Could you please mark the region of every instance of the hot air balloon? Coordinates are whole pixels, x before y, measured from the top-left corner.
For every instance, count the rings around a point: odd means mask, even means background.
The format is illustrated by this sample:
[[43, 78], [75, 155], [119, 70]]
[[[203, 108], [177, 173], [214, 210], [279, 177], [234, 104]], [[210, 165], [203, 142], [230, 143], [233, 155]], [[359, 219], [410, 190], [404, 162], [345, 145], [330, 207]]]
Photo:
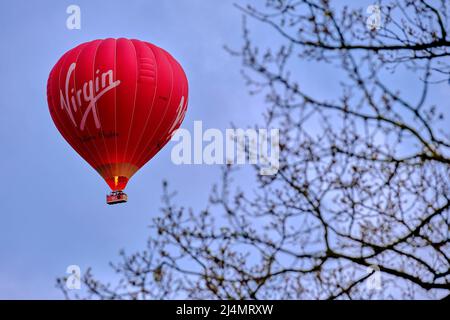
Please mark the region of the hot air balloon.
[[86, 160], [103, 178], [112, 190], [107, 196], [107, 204], [113, 204], [127, 201], [127, 196], [123, 191], [131, 177], [163, 147], [182, 123], [187, 109], [188, 95], [188, 81], [180, 64], [166, 51], [152, 44], [134, 39], [111, 39], [95, 40], [81, 44], [65, 53], [54, 66], [49, 75], [47, 87], [47, 96], [50, 113], [56, 127], [64, 138], [80, 156]]

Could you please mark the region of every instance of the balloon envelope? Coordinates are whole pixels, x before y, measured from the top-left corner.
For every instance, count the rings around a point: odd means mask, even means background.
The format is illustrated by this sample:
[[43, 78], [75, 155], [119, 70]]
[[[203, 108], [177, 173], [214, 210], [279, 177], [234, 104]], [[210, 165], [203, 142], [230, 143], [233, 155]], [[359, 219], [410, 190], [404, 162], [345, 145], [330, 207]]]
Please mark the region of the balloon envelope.
[[123, 190], [133, 174], [154, 156], [170, 139], [175, 130], [181, 125], [187, 108], [188, 94], [188, 84], [186, 76], [180, 64], [166, 51], [152, 44], [138, 40], [121, 38], [113, 39], [96, 40], [81, 44], [65, 53], [51, 70], [47, 86], [47, 96], [50, 113], [57, 128], [66, 141], [100, 174], [113, 191]]

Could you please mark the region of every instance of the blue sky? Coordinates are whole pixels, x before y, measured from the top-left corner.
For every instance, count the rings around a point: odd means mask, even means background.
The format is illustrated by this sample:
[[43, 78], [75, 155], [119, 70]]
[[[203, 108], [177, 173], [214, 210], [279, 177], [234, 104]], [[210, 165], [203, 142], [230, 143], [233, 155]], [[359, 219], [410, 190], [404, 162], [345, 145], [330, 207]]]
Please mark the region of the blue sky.
[[[3, 182], [0, 187], [3, 200], [0, 204], [0, 298], [63, 298], [55, 286], [55, 278], [64, 274], [68, 265], [77, 264], [84, 270], [90, 265], [103, 280], [112, 275], [107, 262], [116, 259], [119, 249], [133, 250], [144, 247], [151, 218], [159, 214], [162, 180], [167, 178], [173, 188], [178, 190], [180, 202], [200, 207], [205, 203], [207, 192], [220, 173], [218, 166], [175, 166], [170, 160], [171, 143], [134, 176], [127, 188], [130, 201], [125, 205], [111, 207], [105, 204], [105, 197], [108, 187], [98, 174], [76, 154], [58, 133], [49, 115], [46, 99], [46, 84], [49, 71], [63, 53], [80, 43], [98, 38], [115, 37], [136, 38], [153, 43], [166, 49], [182, 64], [190, 82], [190, 98], [188, 112], [182, 127], [192, 129], [194, 120], [202, 120], [204, 128], [214, 127], [225, 128], [232, 122], [241, 125], [252, 124], [259, 116], [259, 110], [250, 106], [258, 100], [248, 96], [239, 72], [240, 61], [223, 50], [223, 44], [239, 44], [241, 14], [232, 6], [232, 1], [189, 1], [10, 1], [1, 5], [0, 20], [3, 43], [0, 53], [0, 78], [1, 94], [0, 140], [2, 151], [0, 166], [3, 170]], [[66, 7], [75, 3], [81, 7], [81, 30], [67, 30], [66, 25]]]
[[[166, 49], [182, 64], [189, 79], [190, 97], [187, 115], [182, 127], [192, 129], [194, 120], [202, 120], [204, 128], [228, 128], [231, 122], [239, 126], [252, 125], [260, 119], [263, 98], [249, 96], [240, 73], [240, 60], [230, 56], [223, 48], [223, 44], [239, 47], [241, 32], [241, 13], [228, 0], [212, 1], [203, 0], [167, 1], [4, 1], [0, 13], [0, 33], [3, 43], [0, 52], [0, 109], [0, 142], [1, 148], [0, 167], [2, 171], [0, 214], [0, 298], [62, 298], [62, 294], [55, 288], [55, 278], [64, 274], [68, 265], [75, 264], [80, 266], [82, 271], [92, 265], [95, 274], [104, 280], [113, 276], [107, 262], [116, 260], [119, 249], [124, 248], [129, 251], [143, 247], [149, 234], [148, 226], [152, 218], [159, 214], [162, 180], [167, 179], [173, 189], [178, 190], [178, 202], [198, 208], [205, 204], [210, 186], [221, 175], [218, 166], [175, 166], [170, 160], [171, 142], [135, 175], [127, 187], [129, 201], [126, 205], [106, 206], [105, 199], [108, 187], [97, 173], [75, 153], [58, 133], [49, 115], [46, 99], [46, 84], [48, 75], [52, 67], [63, 53], [80, 43], [98, 38], [115, 37], [136, 38], [153, 43]], [[332, 92], [334, 73], [327, 76], [328, 83], [316, 81], [318, 74], [308, 64], [301, 64], [302, 80], [311, 94], [322, 94], [324, 86]], [[81, 7], [81, 30], [66, 29], [66, 9], [72, 3]], [[448, 90], [435, 96], [436, 101], [449, 97]], [[401, 84], [408, 86], [406, 77]]]

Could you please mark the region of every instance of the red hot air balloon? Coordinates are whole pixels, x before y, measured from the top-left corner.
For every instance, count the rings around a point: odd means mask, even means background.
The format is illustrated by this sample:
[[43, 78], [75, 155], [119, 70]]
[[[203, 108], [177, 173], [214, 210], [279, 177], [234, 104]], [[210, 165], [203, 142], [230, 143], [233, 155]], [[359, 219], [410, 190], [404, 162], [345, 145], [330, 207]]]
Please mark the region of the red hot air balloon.
[[174, 132], [181, 124], [187, 109], [188, 93], [188, 84], [186, 76], [180, 64], [166, 51], [152, 44], [138, 40], [121, 38], [97, 40], [81, 44], [65, 53], [51, 70], [47, 86], [47, 96], [50, 113], [57, 128], [66, 141], [100, 174], [112, 190], [111, 194], [106, 197], [109, 204], [127, 201], [127, 196], [123, 192], [130, 178], [168, 142]]

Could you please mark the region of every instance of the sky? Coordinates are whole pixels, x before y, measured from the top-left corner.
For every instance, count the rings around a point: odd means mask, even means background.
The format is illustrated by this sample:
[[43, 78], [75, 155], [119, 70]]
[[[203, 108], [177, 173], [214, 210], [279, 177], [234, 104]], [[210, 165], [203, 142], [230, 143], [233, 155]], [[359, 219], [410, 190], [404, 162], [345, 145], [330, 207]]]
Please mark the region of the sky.
[[[3, 170], [3, 182], [0, 191], [4, 198], [0, 205], [0, 298], [58, 299], [64, 297], [55, 287], [55, 278], [65, 274], [67, 266], [75, 264], [80, 266], [82, 273], [89, 265], [100, 278], [107, 279], [112, 274], [107, 262], [116, 259], [121, 248], [131, 251], [145, 246], [151, 219], [159, 214], [162, 180], [167, 179], [171, 187], [178, 191], [178, 200], [200, 208], [207, 202], [207, 193], [220, 174], [219, 166], [175, 165], [170, 161], [171, 142], [132, 178], [127, 187], [129, 201], [126, 205], [109, 206], [105, 205], [105, 195], [109, 190], [105, 182], [62, 138], [52, 122], [46, 101], [46, 85], [49, 72], [62, 54], [80, 43], [98, 38], [115, 37], [135, 38], [153, 43], [169, 51], [182, 65], [189, 79], [190, 95], [188, 110], [183, 127], [191, 130], [194, 120], [202, 120], [204, 128], [227, 128], [231, 122], [241, 125], [251, 124], [260, 114], [257, 108], [249, 108], [256, 100], [248, 95], [239, 71], [240, 61], [227, 53], [223, 48], [224, 44], [239, 45], [241, 15], [233, 6], [231, 1], [133, 1], [3, 1], [0, 16], [0, 32], [3, 42], [0, 58], [0, 82], [1, 92], [0, 143], [2, 147], [0, 165]], [[81, 10], [81, 30], [69, 30], [66, 26], [66, 8], [71, 4], [77, 4]]]
[[[171, 162], [170, 153], [174, 143], [170, 143], [132, 178], [127, 187], [129, 202], [123, 205], [109, 206], [105, 205], [105, 195], [109, 190], [105, 182], [62, 138], [51, 120], [46, 99], [46, 84], [50, 70], [63, 53], [81, 43], [98, 38], [117, 37], [135, 38], [153, 43], [167, 50], [181, 63], [188, 77], [190, 86], [188, 111], [182, 127], [192, 129], [194, 120], [202, 120], [204, 128], [228, 128], [232, 123], [243, 128], [261, 120], [263, 97], [249, 96], [240, 72], [241, 61], [226, 52], [222, 46], [239, 47], [241, 38], [241, 14], [229, 0], [119, 1], [32, 1], [2, 1], [0, 13], [0, 33], [3, 43], [0, 52], [0, 142], [1, 148], [0, 167], [2, 171], [0, 214], [0, 299], [62, 299], [63, 295], [55, 286], [56, 278], [65, 274], [68, 265], [80, 265], [81, 272], [90, 266], [100, 279], [107, 280], [114, 275], [107, 262], [117, 260], [119, 249], [133, 251], [144, 247], [148, 236], [151, 219], [159, 214], [162, 180], [167, 179], [171, 188], [178, 191], [177, 201], [199, 209], [206, 203], [208, 192], [220, 175], [219, 166], [191, 165], [177, 166]], [[302, 68], [305, 84], [312, 94], [322, 94], [324, 86], [332, 91], [334, 74], [327, 75], [327, 83], [319, 82], [317, 73], [305, 64]], [[66, 8], [73, 3], [81, 8], [81, 30], [69, 30], [66, 26]], [[259, 30], [260, 36], [269, 37], [264, 31]]]

